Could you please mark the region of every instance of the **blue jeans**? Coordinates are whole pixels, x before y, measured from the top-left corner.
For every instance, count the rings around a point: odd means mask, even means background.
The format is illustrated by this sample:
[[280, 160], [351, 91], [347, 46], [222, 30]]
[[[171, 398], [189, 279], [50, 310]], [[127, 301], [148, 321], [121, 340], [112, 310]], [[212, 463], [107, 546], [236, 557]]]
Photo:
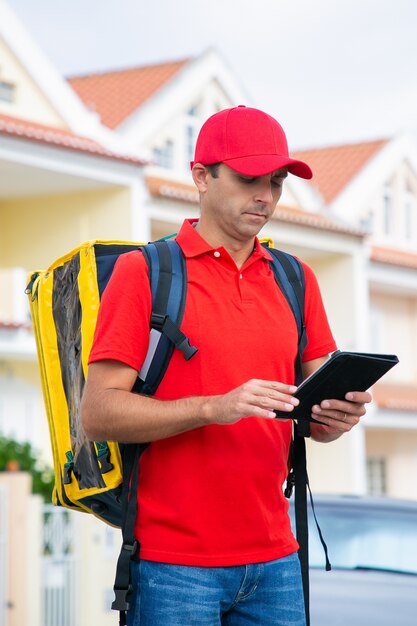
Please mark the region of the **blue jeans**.
[[127, 614], [127, 626], [305, 626], [304, 604], [299, 560], [296, 553], [289, 556], [269, 562], [239, 566], [223, 567], [203, 567], [181, 566], [148, 561], [132, 562], [132, 579], [134, 591], [130, 609]]

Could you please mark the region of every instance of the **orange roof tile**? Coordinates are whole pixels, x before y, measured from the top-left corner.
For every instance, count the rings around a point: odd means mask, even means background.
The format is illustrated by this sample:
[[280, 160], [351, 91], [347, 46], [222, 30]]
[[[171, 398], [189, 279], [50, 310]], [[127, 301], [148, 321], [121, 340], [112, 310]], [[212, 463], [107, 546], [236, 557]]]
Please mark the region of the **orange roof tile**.
[[6, 135], [73, 150], [90, 153], [95, 155], [129, 162], [139, 165], [146, 165], [145, 161], [130, 156], [112, 152], [101, 145], [93, 139], [75, 134], [68, 130], [60, 128], [48, 126], [27, 120], [0, 114], [0, 135]]
[[378, 383], [372, 389], [373, 400], [380, 408], [409, 411], [417, 411], [417, 387], [414, 385], [405, 385]]
[[123, 121], [175, 75], [190, 59], [116, 71], [106, 72], [68, 78], [68, 82], [87, 106], [98, 113], [103, 124], [113, 129], [120, 125]]
[[348, 224], [337, 221], [330, 216], [317, 212], [307, 211], [297, 208], [278, 205], [274, 212], [273, 219], [277, 219], [283, 221], [328, 231], [344, 233], [358, 237], [364, 237], [366, 233]]
[[23, 329], [24, 330], [31, 330], [32, 328], [32, 323], [30, 322], [11, 322], [0, 320], [0, 332], [4, 330], [7, 331], [18, 331]]
[[409, 252], [402, 250], [390, 248], [373, 246], [371, 250], [371, 260], [377, 262], [395, 266], [406, 267], [414, 269], [417, 269], [417, 253], [413, 252]]
[[307, 162], [313, 170], [313, 178], [310, 184], [314, 186], [319, 192], [327, 203], [331, 203], [350, 181], [381, 148], [386, 144], [388, 140], [378, 140], [360, 143], [297, 151], [291, 154], [295, 158], [301, 159]]
[[151, 195], [170, 199], [183, 201], [189, 203], [198, 204], [199, 200], [199, 194], [194, 184], [190, 184], [182, 183], [178, 181], [170, 180], [153, 176], [148, 176], [146, 179], [146, 184]]

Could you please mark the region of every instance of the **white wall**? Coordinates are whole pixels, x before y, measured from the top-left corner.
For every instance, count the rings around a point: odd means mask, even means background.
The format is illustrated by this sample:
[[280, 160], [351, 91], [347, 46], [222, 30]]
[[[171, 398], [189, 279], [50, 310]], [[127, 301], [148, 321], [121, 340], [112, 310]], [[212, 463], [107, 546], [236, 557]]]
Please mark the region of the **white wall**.
[[64, 123], [35, 82], [27, 73], [20, 63], [12, 53], [0, 37], [0, 56], [1, 60], [0, 73], [0, 80], [13, 84], [15, 87], [15, 100], [11, 103], [0, 100], [0, 112], [7, 115], [26, 119], [47, 125], [61, 127], [65, 127]]
[[417, 364], [416, 360], [417, 344], [417, 298], [399, 294], [381, 293], [373, 292], [371, 298], [371, 318], [370, 335], [372, 339], [372, 349], [379, 352], [394, 353], [398, 355], [400, 363], [387, 374], [384, 380], [388, 382], [407, 384], [417, 384]]

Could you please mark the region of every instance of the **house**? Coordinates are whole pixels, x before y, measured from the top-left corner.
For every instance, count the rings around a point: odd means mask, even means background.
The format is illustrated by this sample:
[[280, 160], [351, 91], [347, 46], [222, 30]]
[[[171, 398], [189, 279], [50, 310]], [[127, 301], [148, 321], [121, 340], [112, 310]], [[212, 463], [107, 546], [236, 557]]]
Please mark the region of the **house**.
[[[364, 346], [374, 352], [397, 354], [401, 362], [373, 388], [374, 402], [370, 412], [363, 422], [364, 437], [363, 452], [367, 462], [367, 490], [372, 493], [381, 493], [396, 497], [417, 498], [417, 488], [409, 478], [417, 473], [417, 366], [415, 358], [417, 346], [417, 149], [410, 137], [403, 135], [394, 138], [296, 152], [296, 157], [306, 159], [316, 173], [310, 184], [322, 197], [328, 213], [366, 231], [365, 241], [366, 261], [364, 267], [365, 288], [362, 295], [366, 312], [360, 319], [366, 334], [362, 339], [363, 343], [346, 346], [356, 348]], [[342, 285], [339, 291], [338, 306], [353, 314], [351, 298], [347, 286]], [[317, 469], [323, 480], [327, 472]]]

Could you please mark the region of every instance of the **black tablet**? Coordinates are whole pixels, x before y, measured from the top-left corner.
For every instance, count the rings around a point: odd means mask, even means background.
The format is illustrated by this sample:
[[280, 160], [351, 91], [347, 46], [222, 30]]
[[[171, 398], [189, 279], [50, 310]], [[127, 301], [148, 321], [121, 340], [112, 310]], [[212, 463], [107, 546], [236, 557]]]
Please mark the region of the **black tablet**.
[[300, 404], [289, 413], [282, 411], [275, 411], [277, 417], [296, 419], [305, 418], [315, 422], [311, 417], [311, 407], [326, 399], [344, 399], [347, 392], [352, 391], [366, 391], [389, 370], [399, 362], [397, 355], [376, 354], [344, 351], [337, 351], [319, 368], [310, 376], [301, 383], [294, 395], [300, 400]]

